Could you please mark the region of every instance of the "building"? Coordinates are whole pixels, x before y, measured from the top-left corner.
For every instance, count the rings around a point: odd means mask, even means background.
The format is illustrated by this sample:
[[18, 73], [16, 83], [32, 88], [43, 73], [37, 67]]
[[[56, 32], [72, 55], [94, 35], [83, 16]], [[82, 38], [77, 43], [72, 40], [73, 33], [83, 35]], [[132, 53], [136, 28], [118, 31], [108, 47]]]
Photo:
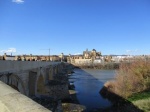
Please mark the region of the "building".
[[[101, 60], [101, 52], [97, 52], [94, 48], [92, 51], [88, 51], [88, 50], [87, 48], [85, 52], [84, 50], [82, 55], [69, 55], [68, 59], [67, 57], [67, 62], [73, 64], [88, 64], [99, 63], [103, 62]], [[97, 61], [94, 61], [95, 60]]]
[[3, 60], [9, 60], [13, 61], [17, 58], [15, 56], [9, 55], [8, 55], [5, 53], [3, 57]]
[[4, 60], [4, 57], [2, 56], [0, 56], [0, 60]]
[[84, 60], [85, 59], [89, 59], [93, 58], [94, 59], [102, 57], [101, 56], [101, 52], [97, 52], [94, 48], [92, 51], [88, 51], [88, 49], [85, 50], [87, 51], [83, 51]]
[[[4, 56], [0, 56], [0, 60], [9, 60], [24, 61], [61, 61], [61, 58], [59, 56], [55, 55], [50, 55], [52, 56], [46, 55], [31, 55], [33, 54], [28, 55], [24, 54], [26, 55], [17, 55], [15, 56], [7, 55], [5, 52]], [[65, 61], [65, 56], [64, 59]]]

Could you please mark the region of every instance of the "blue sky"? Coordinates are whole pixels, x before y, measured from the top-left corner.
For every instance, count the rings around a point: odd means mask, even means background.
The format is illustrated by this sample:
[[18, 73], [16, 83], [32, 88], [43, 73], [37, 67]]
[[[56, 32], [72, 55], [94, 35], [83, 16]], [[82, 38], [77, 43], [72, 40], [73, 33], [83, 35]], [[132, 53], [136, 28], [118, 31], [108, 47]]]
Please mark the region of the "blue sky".
[[150, 0], [0, 0], [0, 56], [6, 51], [9, 55], [11, 51], [15, 54], [48, 54], [48, 50], [41, 50], [44, 49], [51, 49], [51, 54], [59, 54], [63, 52], [65, 54], [71, 54], [82, 53], [86, 49], [92, 50], [93, 48], [105, 55], [114, 54], [129, 54], [133, 55], [140, 54], [150, 54]]

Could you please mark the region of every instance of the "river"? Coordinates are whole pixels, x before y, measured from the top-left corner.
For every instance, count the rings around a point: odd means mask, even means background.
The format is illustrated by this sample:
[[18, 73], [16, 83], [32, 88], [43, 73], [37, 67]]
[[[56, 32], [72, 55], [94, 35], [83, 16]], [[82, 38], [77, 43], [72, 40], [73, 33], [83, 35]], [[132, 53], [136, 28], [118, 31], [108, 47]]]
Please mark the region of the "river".
[[77, 92], [76, 96], [78, 100], [78, 102], [82, 105], [86, 106], [87, 110], [87, 112], [97, 110], [95, 109], [103, 108], [101, 109], [109, 107], [112, 105], [110, 101], [106, 99], [103, 98], [99, 93], [100, 90], [103, 86], [106, 81], [114, 79], [115, 74], [115, 70], [107, 70], [89, 69], [74, 69], [75, 74], [74, 72], [73, 74], [69, 76], [69, 81], [74, 84], [75, 88], [75, 89]]

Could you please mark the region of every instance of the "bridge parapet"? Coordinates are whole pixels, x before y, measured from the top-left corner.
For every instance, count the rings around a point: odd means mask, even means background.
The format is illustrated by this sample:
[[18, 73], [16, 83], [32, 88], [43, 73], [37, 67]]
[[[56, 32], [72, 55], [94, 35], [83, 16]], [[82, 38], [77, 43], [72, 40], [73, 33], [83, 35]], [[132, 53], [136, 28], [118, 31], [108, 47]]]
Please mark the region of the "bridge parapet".
[[53, 65], [53, 66], [61, 63], [59, 62], [47, 62], [43, 61], [45, 62], [41, 61], [10, 61], [0, 60], [0, 72], [12, 72], [26, 70], [34, 69], [40, 67], [48, 66], [49, 65]]
[[35, 102], [29, 98], [20, 93], [4, 83], [0, 81], [0, 112], [31, 112], [29, 111], [36, 112], [51, 112], [51, 111], [47, 109]]

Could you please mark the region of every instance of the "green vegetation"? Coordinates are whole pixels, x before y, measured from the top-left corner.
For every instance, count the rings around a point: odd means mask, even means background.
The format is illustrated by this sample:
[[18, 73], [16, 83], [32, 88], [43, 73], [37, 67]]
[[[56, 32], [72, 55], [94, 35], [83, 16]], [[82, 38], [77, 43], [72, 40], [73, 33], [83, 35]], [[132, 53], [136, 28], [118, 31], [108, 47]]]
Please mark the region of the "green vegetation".
[[143, 99], [135, 101], [131, 102], [140, 109], [144, 111], [145, 112], [150, 112], [150, 98], [146, 98], [148, 99]]
[[129, 98], [127, 97], [131, 96], [136, 93], [144, 91], [148, 89], [150, 89], [150, 61], [146, 61], [141, 59], [138, 59], [133, 62], [129, 63], [124, 63], [120, 64], [119, 69], [118, 71], [117, 69], [117, 73], [116, 76], [115, 81], [112, 82], [110, 81], [104, 85], [107, 87], [111, 87], [111, 91], [120, 96], [124, 98]]
[[143, 92], [134, 94], [131, 96], [126, 99], [131, 102], [140, 109], [144, 111], [145, 112], [150, 112], [150, 91], [146, 91], [148, 92]]
[[144, 99], [142, 100], [150, 98], [150, 90], [149, 92], [145, 92], [137, 93], [133, 95], [128, 98], [127, 99], [132, 102], [135, 101], [140, 100]]
[[119, 69], [119, 63], [109, 62], [111, 63], [107, 62], [106, 63], [100, 64], [89, 64], [81, 65], [77, 65], [74, 67], [85, 69], [104, 69], [108, 70], [113, 69]]
[[150, 112], [150, 60], [138, 59], [130, 63], [124, 63], [120, 64], [119, 68], [116, 73], [117, 73], [116, 76], [115, 81], [110, 81], [106, 83], [105, 82], [105, 86], [108, 90], [109, 91], [117, 95], [122, 97], [122, 98], [126, 99], [132, 103], [134, 105], [145, 112]]

